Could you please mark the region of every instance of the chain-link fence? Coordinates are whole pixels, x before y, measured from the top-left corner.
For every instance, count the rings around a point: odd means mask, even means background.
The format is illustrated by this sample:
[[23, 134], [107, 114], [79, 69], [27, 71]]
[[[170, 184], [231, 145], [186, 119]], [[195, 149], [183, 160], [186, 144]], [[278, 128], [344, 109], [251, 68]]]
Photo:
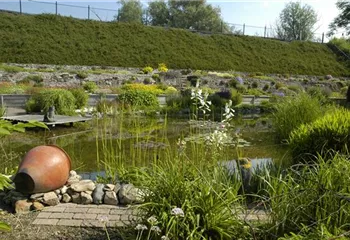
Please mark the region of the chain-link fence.
[[[115, 9], [110, 9], [112, 3], [102, 2], [97, 4], [100, 7], [95, 7], [90, 5], [86, 5], [87, 3], [82, 3], [76, 2], [74, 4], [69, 4], [54, 2], [50, 2], [31, 0], [15, 0], [13, 1], [0, 1], [0, 10], [4, 11], [17, 12], [23, 14], [52, 14], [64, 16], [70, 16], [76, 18], [82, 19], [97, 20], [107, 22], [118, 20], [118, 11], [121, 6], [116, 1], [115, 5]], [[212, 31], [191, 30], [191, 31], [206, 34], [221, 33], [228, 34], [243, 35], [284, 40], [277, 36], [275, 29], [265, 26], [254, 26], [243, 24], [235, 24], [222, 22], [220, 30]], [[325, 37], [325, 33], [314, 33], [314, 38], [310, 41], [322, 43], [329, 41]], [[145, 25], [149, 25], [149, 20], [142, 21]]]

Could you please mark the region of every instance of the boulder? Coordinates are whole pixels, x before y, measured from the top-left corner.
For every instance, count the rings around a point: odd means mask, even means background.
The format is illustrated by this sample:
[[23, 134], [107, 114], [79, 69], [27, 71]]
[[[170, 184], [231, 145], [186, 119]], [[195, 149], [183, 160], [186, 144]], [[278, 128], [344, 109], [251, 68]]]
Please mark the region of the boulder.
[[44, 195], [44, 193], [34, 193], [36, 194], [32, 194], [30, 197], [31, 200], [36, 200], [42, 198]]
[[113, 184], [106, 184], [103, 190], [106, 191], [113, 191], [115, 187], [115, 185]]
[[95, 187], [95, 185], [93, 181], [91, 180], [82, 180], [76, 183], [74, 183], [69, 187], [76, 192], [93, 191]]
[[31, 209], [31, 210], [36, 211], [40, 211], [44, 209], [44, 205], [41, 203], [36, 201], [32, 204]]
[[60, 190], [60, 192], [62, 195], [66, 193], [68, 188], [68, 187], [64, 185]]
[[63, 203], [67, 203], [71, 201], [72, 199], [70, 195], [66, 193], [65, 192], [62, 196], [62, 201]]
[[121, 186], [118, 182], [115, 186], [114, 191], [118, 196], [118, 192], [120, 191], [121, 187]]
[[86, 192], [81, 192], [81, 204], [88, 204], [92, 203], [93, 200], [91, 194], [85, 193]]
[[27, 200], [19, 200], [15, 202], [15, 212], [18, 213], [26, 213], [30, 212], [31, 206], [32, 206], [32, 202], [28, 202]]
[[94, 190], [92, 194], [93, 200], [94, 203], [97, 204], [102, 204], [103, 202], [104, 192], [103, 190], [105, 186], [104, 184], [97, 184], [95, 189]]
[[49, 192], [44, 194], [43, 199], [44, 204], [51, 206], [54, 206], [59, 204], [59, 200], [55, 192]]
[[81, 204], [81, 202], [82, 202], [80, 193], [76, 192], [71, 195], [72, 201], [72, 202], [77, 204]]
[[113, 205], [117, 205], [118, 203], [118, 199], [116, 193], [113, 191], [106, 191], [104, 197], [104, 204]]
[[144, 196], [143, 192], [139, 189], [133, 186], [133, 184], [125, 184], [121, 185], [121, 188], [118, 193], [118, 198], [120, 203], [123, 204], [140, 203], [144, 202], [143, 201], [143, 196]]

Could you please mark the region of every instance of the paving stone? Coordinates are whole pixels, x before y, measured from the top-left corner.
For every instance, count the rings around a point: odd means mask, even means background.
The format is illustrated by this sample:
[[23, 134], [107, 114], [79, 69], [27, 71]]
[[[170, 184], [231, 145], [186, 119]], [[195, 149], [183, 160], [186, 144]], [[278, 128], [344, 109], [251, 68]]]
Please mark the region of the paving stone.
[[108, 221], [106, 225], [108, 227], [122, 227], [126, 225], [122, 222], [120, 221]]
[[66, 219], [72, 219], [72, 218], [74, 214], [75, 213], [52, 213], [50, 216], [50, 218]]
[[83, 220], [82, 225], [80, 226], [87, 227], [105, 227], [105, 223], [102, 222], [97, 220]]
[[44, 219], [48, 219], [52, 213], [50, 212], [42, 212], [38, 214], [37, 217], [38, 218]]
[[41, 225], [56, 225], [58, 223], [59, 219], [35, 219], [32, 224]]
[[44, 212], [64, 212], [66, 208], [64, 207], [47, 207], [42, 210]]
[[108, 209], [100, 209], [90, 208], [92, 209], [88, 209], [87, 213], [91, 213], [102, 214], [110, 214], [108, 213], [112, 210]]
[[57, 225], [66, 226], [81, 226], [83, 221], [84, 220], [72, 219], [60, 219], [57, 223]]
[[120, 215], [120, 220], [123, 221], [129, 220], [129, 215]]
[[89, 214], [83, 213], [84, 214], [80, 213], [76, 213], [75, 215], [74, 213], [73, 219], [95, 219], [97, 218], [97, 214], [91, 214], [87, 213]]
[[116, 209], [111, 209], [110, 212], [111, 215], [119, 215], [126, 214], [126, 210]]
[[91, 208], [86, 208], [87, 207], [83, 208], [66, 208], [65, 212], [68, 213], [87, 213], [87, 211]]
[[99, 208], [99, 205], [93, 204], [81, 205], [83, 204], [76, 204], [76, 206], [74, 207], [79, 208], [88, 208], [86, 207], [91, 208]]
[[115, 209], [119, 209], [119, 206], [113, 205], [101, 204], [96, 206], [98, 206], [98, 208], [102, 208]]
[[101, 219], [99, 218], [107, 217], [109, 221], [115, 221], [120, 220], [120, 215], [108, 215], [98, 214], [98, 215], [96, 219]]

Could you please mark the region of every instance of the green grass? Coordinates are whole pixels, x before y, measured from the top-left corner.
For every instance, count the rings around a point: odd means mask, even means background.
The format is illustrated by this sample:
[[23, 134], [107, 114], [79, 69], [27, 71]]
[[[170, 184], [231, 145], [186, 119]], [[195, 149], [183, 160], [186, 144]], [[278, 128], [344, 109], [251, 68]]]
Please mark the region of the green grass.
[[93, 65], [131, 67], [141, 67], [150, 66], [156, 68], [159, 63], [165, 63], [169, 68], [182, 69], [231, 70], [250, 72], [279, 73], [283, 74], [287, 73], [317, 75], [331, 74], [335, 76], [340, 75], [349, 75], [349, 70], [344, 63], [337, 61], [337, 56], [325, 45], [315, 43], [294, 41], [290, 43], [254, 37], [220, 35], [202, 36], [185, 30], [175, 29], [165, 29], [157, 27], [147, 27], [142, 25], [122, 23], [106, 23], [49, 15], [18, 15], [7, 13], [0, 13], [0, 62], [84, 65]]

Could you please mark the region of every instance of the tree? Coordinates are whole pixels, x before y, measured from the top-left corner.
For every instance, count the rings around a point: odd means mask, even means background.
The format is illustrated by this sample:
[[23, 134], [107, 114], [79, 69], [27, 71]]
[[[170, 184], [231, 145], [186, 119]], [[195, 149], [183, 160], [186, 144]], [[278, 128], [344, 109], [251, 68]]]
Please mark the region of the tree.
[[118, 12], [118, 15], [114, 17], [117, 21], [126, 22], [131, 22], [142, 23], [142, 17], [143, 13], [142, 9], [142, 5], [139, 0], [121, 0], [121, 4], [122, 6]]
[[276, 27], [275, 31], [276, 31], [277, 38], [290, 41], [293, 40], [312, 40], [314, 36], [314, 27], [318, 20], [317, 14], [312, 7], [306, 4], [302, 6], [300, 2], [289, 2], [285, 7], [280, 14], [279, 18], [276, 23]]
[[327, 35], [332, 36], [338, 28], [345, 28], [347, 36], [348, 35], [350, 34], [350, 2], [348, 1], [341, 0], [336, 3], [337, 8], [342, 12], [329, 24], [330, 31], [327, 34]]
[[231, 32], [232, 29], [226, 24], [222, 21], [220, 8], [207, 4], [205, 0], [189, 1], [169, 0], [167, 3], [163, 0], [152, 2], [149, 5], [148, 11], [151, 25], [164, 26], [202, 31], [221, 32]]

